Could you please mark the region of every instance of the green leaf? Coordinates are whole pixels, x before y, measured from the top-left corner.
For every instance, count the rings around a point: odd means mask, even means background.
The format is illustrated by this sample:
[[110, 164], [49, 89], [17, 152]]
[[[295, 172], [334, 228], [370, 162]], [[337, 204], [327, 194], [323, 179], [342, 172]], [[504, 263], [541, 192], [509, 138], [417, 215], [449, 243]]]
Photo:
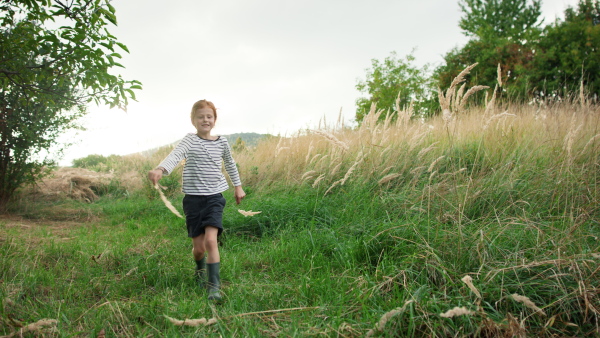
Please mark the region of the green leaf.
[[129, 53], [129, 51], [127, 47], [127, 46], [122, 43], [118, 42], [115, 43], [122, 49], [128, 53]]

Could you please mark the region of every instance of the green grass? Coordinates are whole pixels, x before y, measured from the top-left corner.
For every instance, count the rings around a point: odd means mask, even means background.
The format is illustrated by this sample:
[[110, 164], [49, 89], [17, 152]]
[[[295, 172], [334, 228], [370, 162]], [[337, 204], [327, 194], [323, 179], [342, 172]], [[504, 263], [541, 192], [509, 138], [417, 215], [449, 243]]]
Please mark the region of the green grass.
[[[205, 291], [198, 289], [194, 283], [190, 241], [186, 236], [184, 222], [170, 213], [159, 200], [138, 196], [102, 199], [94, 206], [100, 209], [101, 219], [62, 229], [58, 235], [42, 223], [25, 231], [0, 223], [2, 267], [0, 271], [2, 334], [9, 334], [23, 325], [45, 318], [58, 319], [56, 336], [97, 336], [103, 329], [107, 336], [306, 336], [363, 336], [376, 325], [382, 315], [412, 300], [404, 312], [393, 317], [376, 336], [439, 336], [490, 335], [494, 332], [511, 332], [510, 327], [522, 322], [524, 332], [535, 335], [578, 335], [596, 332], [598, 316], [586, 310], [585, 301], [598, 303], [598, 259], [590, 255], [598, 252], [599, 229], [593, 221], [584, 222], [574, 229], [568, 219], [540, 222], [515, 219], [508, 223], [485, 219], [465, 222], [458, 228], [415, 213], [394, 213], [390, 200], [372, 198], [371, 187], [360, 185], [326, 198], [311, 189], [274, 189], [268, 194], [250, 193], [241, 208], [263, 211], [258, 216], [246, 217], [239, 214], [230, 193], [224, 219], [227, 229], [221, 241], [222, 268], [225, 302], [219, 306], [208, 302]], [[206, 327], [174, 326], [165, 316], [179, 319], [218, 318], [217, 324]], [[546, 316], [540, 315], [509, 297], [514, 293], [526, 296], [545, 311]], [[457, 306], [466, 307], [476, 314], [444, 319], [438, 315]], [[479, 299], [460, 279], [470, 274], [483, 298]]]
[[[147, 337], [152, 336], [274, 337], [278, 336], [377, 337], [495, 337], [499, 336], [566, 337], [600, 335], [600, 190], [598, 164], [600, 121], [595, 107], [572, 115], [572, 107], [547, 111], [549, 119], [537, 119], [538, 111], [519, 113], [519, 117], [481, 129], [490, 116], [464, 115], [450, 134], [441, 121], [432, 120], [433, 130], [417, 122], [397, 128], [363, 124], [358, 130], [341, 130], [336, 136], [349, 147], [344, 150], [317, 135], [308, 134], [286, 139], [267, 139], [251, 152], [238, 153], [236, 157], [248, 196], [240, 207], [234, 205], [232, 191], [228, 191], [221, 250], [224, 303], [219, 305], [207, 302], [205, 290], [199, 290], [193, 278], [194, 264], [183, 220], [171, 214], [148, 183], [136, 192], [112, 185], [96, 203], [20, 199], [10, 211], [19, 217], [0, 217], [0, 335], [17, 334], [26, 325], [45, 318], [57, 320], [55, 331], [34, 331], [23, 335], [75, 336]], [[174, 205], [181, 211], [180, 171], [161, 181]], [[213, 326], [175, 326], [167, 317], [178, 319], [217, 318]], [[440, 315], [459, 306], [472, 313], [449, 318]], [[142, 174], [159, 160], [134, 164]], [[236, 209], [262, 211], [254, 217], [244, 217]], [[121, 172], [132, 171], [133, 161], [124, 162]], [[474, 291], [463, 281], [466, 275], [472, 278]], [[394, 174], [393, 180], [381, 183], [386, 174]], [[348, 181], [328, 188], [348, 175]], [[532, 304], [521, 301], [518, 296], [528, 297]], [[301, 177], [314, 170], [312, 178]]]

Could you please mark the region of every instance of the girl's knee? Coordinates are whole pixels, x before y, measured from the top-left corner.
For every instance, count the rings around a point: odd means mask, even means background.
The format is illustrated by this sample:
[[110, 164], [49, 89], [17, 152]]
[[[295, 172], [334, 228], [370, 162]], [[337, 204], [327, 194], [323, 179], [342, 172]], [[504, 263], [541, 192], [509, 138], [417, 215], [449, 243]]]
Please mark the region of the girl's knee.
[[208, 237], [206, 238], [205, 239], [204, 244], [207, 250], [209, 251], [212, 249], [218, 248], [218, 242], [216, 237]]

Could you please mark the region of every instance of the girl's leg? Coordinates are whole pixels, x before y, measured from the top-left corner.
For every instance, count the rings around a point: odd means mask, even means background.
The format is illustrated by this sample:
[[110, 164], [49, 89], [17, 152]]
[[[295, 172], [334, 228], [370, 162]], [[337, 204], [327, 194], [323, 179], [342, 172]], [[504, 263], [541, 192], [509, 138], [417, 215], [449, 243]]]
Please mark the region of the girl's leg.
[[207, 281], [206, 262], [205, 251], [206, 253], [206, 248], [204, 244], [205, 239], [205, 235], [203, 234], [196, 237], [192, 238], [193, 245], [192, 252], [194, 259], [196, 263], [196, 269], [195, 273], [196, 279], [200, 288], [202, 289], [206, 288]]
[[220, 258], [217, 239], [218, 233], [218, 228], [207, 226], [205, 229], [205, 246], [208, 253], [207, 265], [208, 279], [208, 299], [213, 300], [218, 302], [222, 300], [222, 297], [220, 293]]
[[220, 257], [217, 238], [218, 234], [218, 228], [210, 226], [205, 227], [204, 242], [204, 249], [208, 252], [208, 256], [207, 263], [216, 263], [220, 262]]
[[193, 244], [192, 253], [195, 260], [198, 261], [205, 257], [206, 250], [205, 241], [205, 234], [202, 234], [198, 236], [193, 238], [192, 237]]

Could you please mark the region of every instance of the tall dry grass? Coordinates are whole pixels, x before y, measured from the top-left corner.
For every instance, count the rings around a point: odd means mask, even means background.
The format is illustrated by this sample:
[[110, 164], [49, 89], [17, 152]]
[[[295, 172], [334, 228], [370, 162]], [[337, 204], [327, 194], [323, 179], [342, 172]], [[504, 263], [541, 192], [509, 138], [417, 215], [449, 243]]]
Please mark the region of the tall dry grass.
[[[433, 310], [454, 304], [439, 313], [445, 318], [470, 316], [480, 336], [573, 335], [597, 332], [600, 315], [600, 286], [598, 276], [600, 200], [600, 108], [581, 98], [571, 101], [534, 103], [525, 105], [499, 101], [494, 91], [477, 86], [469, 88], [459, 79], [439, 96], [445, 113], [429, 119], [413, 117], [410, 107], [393, 115], [373, 108], [357, 128], [348, 128], [339, 124], [299, 132], [295, 135], [264, 140], [254, 151], [236, 154], [244, 183], [266, 196], [297, 195], [324, 205], [323, 211], [311, 204], [313, 216], [320, 222], [332, 219], [340, 234], [346, 232], [356, 236], [376, 230], [364, 243], [366, 253], [352, 255], [361, 265], [366, 260], [377, 267], [374, 277], [382, 276], [376, 291], [402, 289], [407, 298], [416, 300], [411, 317], [394, 311], [392, 328], [417, 334], [442, 335], [450, 327], [460, 333], [460, 329], [449, 322], [439, 322]], [[475, 91], [488, 90], [484, 107], [470, 106], [466, 101]], [[458, 289], [461, 280], [476, 297], [450, 294]], [[382, 261], [387, 261], [388, 272], [380, 272]], [[425, 300], [428, 293], [437, 294], [437, 299]], [[373, 333], [382, 331], [385, 323], [374, 328]], [[346, 216], [343, 210], [347, 210], [356, 216]], [[336, 204], [342, 212], [330, 209]]]
[[[573, 103], [495, 106], [493, 102], [487, 107], [464, 110], [464, 104], [458, 103], [457, 109], [447, 114], [429, 119], [393, 119], [389, 114], [382, 122], [380, 118], [385, 112], [372, 109], [360, 126], [356, 129], [327, 126], [319, 130], [304, 130], [290, 137], [277, 137], [266, 140], [259, 144], [255, 151], [242, 153], [236, 155], [246, 185], [261, 187], [308, 185], [323, 195], [339, 192], [347, 183], [373, 185], [373, 194], [382, 195], [400, 191], [411, 196], [412, 204], [420, 204], [435, 198], [445, 210], [431, 210], [432, 205], [428, 204], [428, 212], [439, 212], [457, 218], [480, 199], [502, 199], [502, 204], [509, 203], [512, 209], [526, 208], [533, 203], [552, 204], [554, 212], [569, 212], [592, 206], [597, 200], [597, 170], [600, 145], [600, 112], [598, 107]], [[494, 202], [490, 200], [486, 205], [494, 206]]]

